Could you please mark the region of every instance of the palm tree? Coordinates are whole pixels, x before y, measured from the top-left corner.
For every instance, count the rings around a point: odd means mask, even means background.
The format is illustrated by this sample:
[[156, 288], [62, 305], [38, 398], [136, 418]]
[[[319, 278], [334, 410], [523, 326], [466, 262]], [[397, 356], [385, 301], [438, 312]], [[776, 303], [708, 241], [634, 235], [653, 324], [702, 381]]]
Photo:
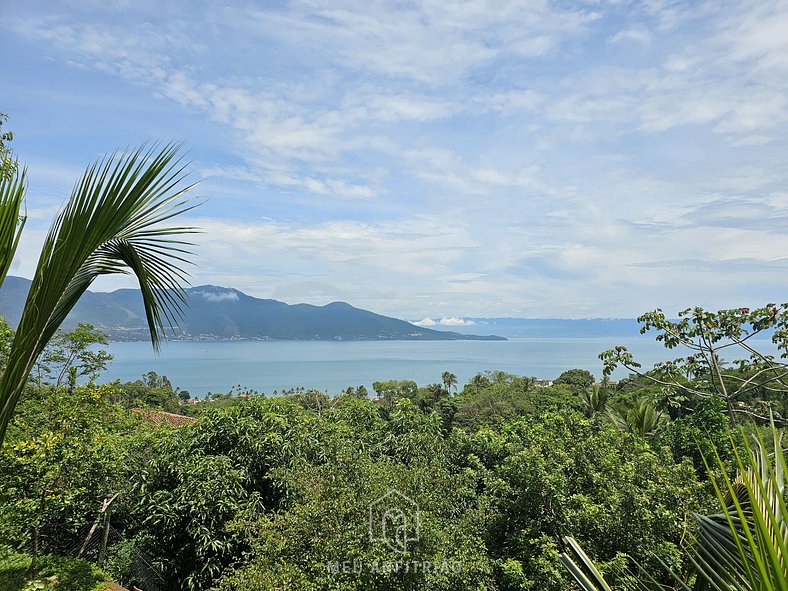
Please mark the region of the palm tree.
[[645, 396], [640, 396], [634, 403], [631, 408], [626, 408], [621, 405], [611, 405], [607, 412], [608, 417], [619, 430], [638, 434], [642, 436], [648, 436], [656, 434], [668, 421], [667, 415], [657, 409], [653, 402]]
[[[46, 238], [0, 382], [0, 445], [35, 361], [81, 296], [99, 275], [134, 273], [139, 283], [153, 347], [157, 350], [167, 327], [174, 327], [185, 303], [186, 274], [180, 269], [187, 261], [187, 244], [181, 237], [195, 230], [187, 227], [160, 227], [162, 223], [197, 206], [185, 193], [192, 185], [183, 185], [187, 169], [178, 154], [178, 146], [168, 145], [160, 149], [142, 147], [127, 153], [115, 153], [90, 165], [74, 188], [68, 202], [53, 223]], [[23, 220], [19, 214], [25, 191], [25, 170], [0, 180], [0, 284], [5, 277], [18, 242]]]
[[607, 393], [598, 385], [595, 384], [583, 390], [581, 394], [581, 401], [584, 413], [587, 418], [593, 418], [596, 414], [605, 412], [607, 405]]
[[442, 380], [444, 387], [444, 389], [448, 392], [452, 387], [456, 390], [458, 382], [456, 375], [448, 371], [444, 371], [442, 374]]

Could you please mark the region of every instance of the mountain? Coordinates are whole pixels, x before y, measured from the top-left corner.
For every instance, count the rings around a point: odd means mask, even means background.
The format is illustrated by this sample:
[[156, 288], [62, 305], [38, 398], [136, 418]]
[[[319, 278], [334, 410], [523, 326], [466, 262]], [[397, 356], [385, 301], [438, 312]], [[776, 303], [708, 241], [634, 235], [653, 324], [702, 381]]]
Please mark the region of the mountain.
[[[303, 340], [507, 340], [497, 336], [484, 336], [437, 330], [416, 326], [408, 322], [356, 308], [344, 302], [335, 302], [322, 306], [303, 304], [290, 305], [276, 300], [254, 298], [235, 289], [206, 285], [187, 289], [189, 306], [174, 338], [186, 340], [238, 339]], [[73, 328], [79, 322], [87, 322], [103, 328], [113, 340], [144, 340], [148, 335], [140, 292], [135, 289], [122, 289], [112, 292], [86, 292], [67, 318], [62, 328]], [[17, 325], [31, 281], [23, 278], [8, 276], [0, 290], [0, 313], [13, 328]]]

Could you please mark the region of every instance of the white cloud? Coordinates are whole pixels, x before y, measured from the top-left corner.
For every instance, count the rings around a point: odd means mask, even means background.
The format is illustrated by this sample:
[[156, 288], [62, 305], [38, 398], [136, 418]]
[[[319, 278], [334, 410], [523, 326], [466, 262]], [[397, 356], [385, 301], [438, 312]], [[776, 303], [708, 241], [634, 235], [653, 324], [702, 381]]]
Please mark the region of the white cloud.
[[418, 326], [426, 327], [443, 326], [455, 327], [460, 326], [472, 326], [476, 324], [474, 321], [456, 317], [441, 318], [436, 321], [428, 317], [413, 323]]
[[476, 324], [474, 321], [456, 317], [451, 317], [447, 318], [441, 318], [438, 323], [442, 326], [472, 326]]
[[625, 41], [629, 41], [645, 45], [651, 42], [652, 34], [647, 29], [640, 27], [636, 27], [634, 28], [626, 29], [618, 32], [610, 38], [610, 43], [615, 43]]
[[232, 290], [213, 290], [209, 291], [203, 290], [194, 290], [191, 294], [200, 296], [204, 300], [212, 303], [229, 302], [236, 302], [240, 299], [238, 293]]
[[[491, 8], [480, 2], [399, 4], [342, 0], [328, 4], [303, 0], [252, 10], [212, 4], [199, 18], [176, 3], [162, 19], [150, 18], [158, 8], [148, 2], [96, 9], [38, 9], [19, 4], [3, 27], [29, 55], [28, 68], [40, 62], [52, 69], [10, 73], [8, 112], [27, 118], [18, 133], [31, 153], [30, 237], [40, 238], [47, 218], [82, 170], [67, 142], [82, 145], [81, 155], [103, 153], [106, 141], [129, 126], [128, 102], [146, 104], [147, 128], [164, 137], [184, 138], [190, 146], [209, 201], [194, 222], [204, 228], [194, 282], [234, 286], [257, 296], [322, 303], [338, 299], [400, 317], [442, 318], [434, 324], [462, 320], [462, 315], [614, 316], [648, 309], [778, 299], [788, 285], [776, 253], [787, 251], [784, 158], [788, 133], [786, 3], [700, 2], [591, 3], [589, 7], [554, 4], [543, 0], [510, 0]], [[31, 270], [35, 246], [26, 238], [15, 270]], [[62, 84], [70, 102], [52, 97], [54, 83]], [[51, 148], [42, 139], [71, 138]]]
[[436, 326], [438, 323], [432, 319], [428, 317], [418, 321], [412, 322], [413, 325], [424, 327], [429, 327]]
[[476, 69], [508, 55], [527, 57], [541, 56], [557, 47], [563, 40], [581, 32], [599, 16], [589, 9], [563, 10], [543, 1], [510, 1], [496, 6], [494, 10], [473, 1], [449, 4], [430, 1], [408, 5], [352, 0], [328, 5], [310, 2], [294, 2], [292, 11], [286, 13], [270, 10], [259, 12], [251, 17], [247, 13], [237, 15], [238, 27], [254, 27], [265, 36], [273, 36], [288, 44], [303, 48], [307, 43], [322, 54], [314, 59], [329, 59], [336, 65], [370, 72], [392, 78], [404, 78], [430, 85], [453, 82], [467, 76]]

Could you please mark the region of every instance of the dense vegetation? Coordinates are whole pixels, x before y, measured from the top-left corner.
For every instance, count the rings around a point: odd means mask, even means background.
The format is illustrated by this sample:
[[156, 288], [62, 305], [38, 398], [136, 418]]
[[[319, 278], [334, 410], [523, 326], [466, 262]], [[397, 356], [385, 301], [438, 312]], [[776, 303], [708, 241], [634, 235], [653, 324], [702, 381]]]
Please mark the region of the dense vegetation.
[[[565, 588], [568, 579], [556, 559], [561, 535], [571, 532], [591, 546], [595, 556], [614, 566], [621, 551], [653, 564], [660, 559], [676, 566], [679, 543], [688, 530], [688, 511], [707, 508], [709, 500], [689, 461], [675, 462], [669, 447], [582, 415], [577, 394], [560, 389], [536, 389], [520, 378], [500, 374], [451, 398], [441, 387], [421, 388], [410, 397], [398, 396], [377, 401], [343, 395], [333, 399], [311, 392], [280, 398], [257, 397], [196, 405], [201, 419], [192, 426], [155, 430], [123, 405], [124, 387], [118, 385], [62, 387], [45, 392], [31, 387], [11, 428], [1, 462], [2, 538], [25, 549], [37, 535], [46, 551], [57, 551], [57, 541], [36, 533], [59, 529], [76, 534], [92, 521], [105, 496], [122, 492], [112, 517], [114, 527], [122, 529], [126, 540], [114, 547], [107, 568], [119, 581], [134, 583], [134, 565], [123, 563], [132, 548], [160, 566], [167, 588], [284, 589], [332, 588], [341, 589], [486, 589]], [[421, 522], [419, 541], [404, 555], [408, 562], [451, 564], [450, 572], [330, 572], [335, 562], [399, 564], [404, 557], [381, 542], [370, 541], [368, 507], [394, 487], [419, 504]], [[501, 408], [481, 403], [501, 397]], [[500, 411], [506, 419], [491, 427]]]
[[[697, 531], [693, 514], [712, 513], [718, 505], [703, 458], [720, 457], [712, 476], [733, 467], [730, 443], [731, 404], [709, 385], [715, 377], [697, 363], [690, 379], [684, 372], [672, 387], [653, 383], [669, 379], [662, 368], [615, 383], [597, 383], [583, 370], [568, 370], [550, 387], [502, 372], [479, 374], [457, 391], [456, 377], [445, 371], [438, 383], [421, 387], [410, 381], [375, 381], [373, 399], [363, 387], [350, 387], [335, 397], [300, 389], [276, 398], [248, 392], [185, 405], [189, 397], [154, 372], [133, 383], [95, 384], [106, 358], [91, 344], [102, 339], [91, 327], [83, 326], [52, 341], [23, 395], [0, 457], [0, 538], [9, 551], [23, 552], [37, 562], [31, 575], [60, 555], [76, 556], [105, 500], [115, 497], [110, 518], [112, 535], [101, 567], [117, 581], [147, 589], [456, 589], [519, 590], [572, 588], [572, 579], [559, 558], [568, 535], [578, 540], [613, 586], [626, 583], [642, 567], [664, 586], [673, 584], [672, 573], [688, 573], [691, 566], [685, 549]], [[720, 364], [722, 384], [739, 384], [761, 370], [760, 389], [739, 397], [734, 415], [750, 418], [769, 406], [781, 421], [781, 393], [762, 367]], [[418, 512], [419, 527], [393, 539], [371, 534], [371, 510], [395, 490], [397, 508]], [[191, 424], [169, 427], [151, 419], [156, 409], [193, 416]], [[619, 349], [616, 359], [634, 363]], [[83, 555], [97, 560], [95, 549]], [[745, 430], [759, 430], [748, 420]]]

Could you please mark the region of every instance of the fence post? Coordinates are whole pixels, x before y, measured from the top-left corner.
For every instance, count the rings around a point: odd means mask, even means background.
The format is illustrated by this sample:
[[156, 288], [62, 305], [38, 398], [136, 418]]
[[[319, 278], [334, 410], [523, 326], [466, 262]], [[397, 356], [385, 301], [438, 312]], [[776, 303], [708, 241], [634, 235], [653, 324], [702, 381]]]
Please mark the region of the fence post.
[[[102, 504], [102, 506], [96, 519], [89, 531], [76, 557], [80, 559], [86, 551], [91, 540], [102, 518], [105, 518], [105, 531], [102, 535], [102, 550], [106, 551], [106, 546], [108, 534], [109, 518], [110, 508], [112, 504], [119, 495], [119, 493], [115, 493], [110, 497], [105, 498]], [[99, 560], [102, 561], [103, 559], [100, 552], [100, 556]]]
[[106, 557], [106, 552], [110, 526], [110, 520], [112, 508], [110, 502], [107, 506], [104, 512], [104, 526], [99, 553], [98, 562], [99, 567], [103, 566], [104, 561]]

